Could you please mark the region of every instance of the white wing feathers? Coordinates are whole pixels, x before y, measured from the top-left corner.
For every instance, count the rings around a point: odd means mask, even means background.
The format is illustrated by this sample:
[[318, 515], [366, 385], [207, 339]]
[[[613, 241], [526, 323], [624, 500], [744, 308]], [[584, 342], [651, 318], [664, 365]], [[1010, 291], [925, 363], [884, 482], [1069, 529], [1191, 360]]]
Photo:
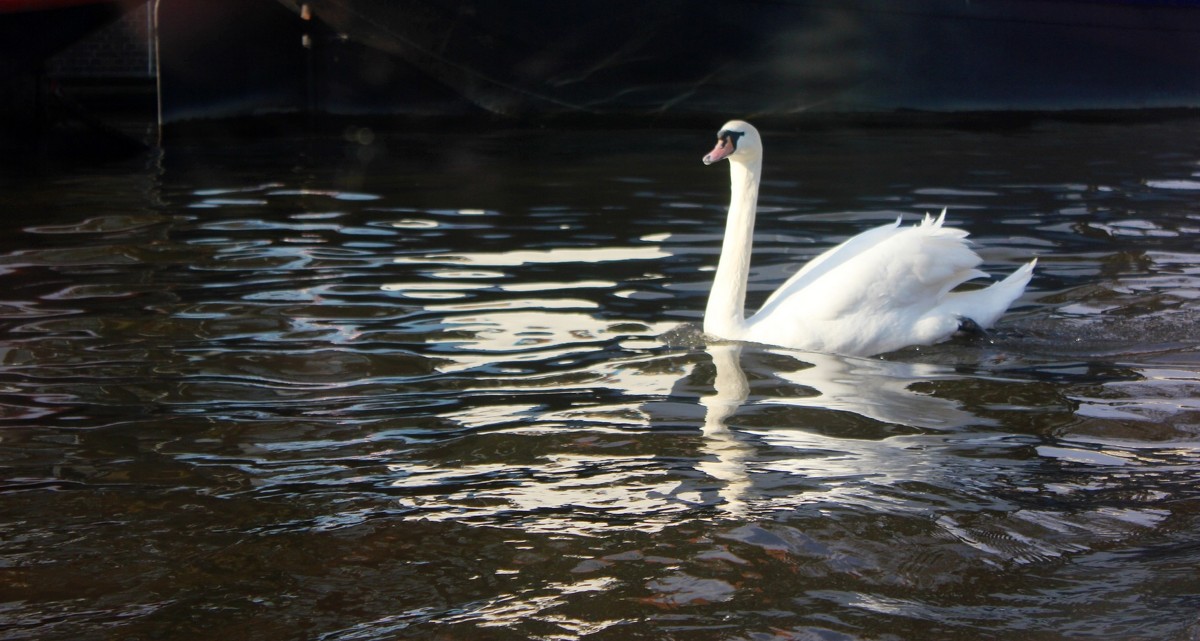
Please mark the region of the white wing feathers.
[[927, 215], [921, 223], [904, 228], [895, 223], [866, 231], [817, 257], [770, 296], [759, 312], [747, 320], [748, 339], [778, 344], [805, 345], [818, 350], [851, 353], [878, 353], [911, 344], [926, 344], [947, 338], [957, 329], [961, 317], [970, 318], [983, 327], [990, 327], [1024, 289], [1032, 272], [1032, 263], [988, 288], [964, 292], [951, 291], [968, 280], [988, 276], [977, 268], [983, 261], [971, 247], [964, 230], [944, 227], [945, 210], [936, 218]]
[[757, 316], [775, 314], [778, 307], [799, 307], [802, 318], [834, 318], [863, 305], [875, 309], [937, 301], [963, 282], [987, 275], [976, 268], [982, 261], [966, 241], [967, 231], [943, 227], [945, 210], [937, 219], [928, 216], [919, 224], [909, 227], [900, 227], [900, 222], [871, 229], [818, 256], [768, 298]]
[[876, 245], [888, 239], [899, 229], [902, 219], [898, 217], [895, 223], [874, 228], [853, 237], [839, 245], [824, 252], [809, 262], [777, 289], [763, 304], [764, 311], [777, 299], [786, 298], [803, 289], [832, 270], [866, 252]]

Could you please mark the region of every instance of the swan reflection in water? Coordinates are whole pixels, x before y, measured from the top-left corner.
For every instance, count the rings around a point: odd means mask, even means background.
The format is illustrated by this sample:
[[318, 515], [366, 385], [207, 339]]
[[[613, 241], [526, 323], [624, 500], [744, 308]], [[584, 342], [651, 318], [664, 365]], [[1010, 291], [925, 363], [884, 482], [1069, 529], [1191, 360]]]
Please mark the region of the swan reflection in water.
[[749, 511], [746, 501], [753, 485], [747, 467], [748, 460], [752, 459], [756, 448], [730, 429], [728, 421], [749, 398], [749, 383], [741, 367], [742, 345], [733, 343], [707, 345], [706, 350], [711, 357], [715, 370], [712, 394], [701, 397], [700, 401], [706, 410], [703, 428], [703, 449], [706, 456], [699, 461], [697, 468], [710, 477], [723, 483], [718, 492], [724, 510], [736, 517], [746, 516]]
[[[750, 513], [748, 502], [755, 498], [752, 473], [781, 472], [821, 481], [802, 501], [826, 500], [848, 493], [861, 494], [861, 483], [836, 481], [871, 479], [872, 485], [911, 480], [931, 480], [946, 474], [920, 452], [929, 440], [943, 439], [969, 425], [986, 425], [991, 422], [966, 410], [957, 402], [915, 390], [916, 384], [952, 377], [952, 372], [939, 366], [813, 353], [799, 353], [739, 343], [710, 343], [705, 348], [715, 369], [712, 393], [700, 399], [705, 408], [703, 457], [697, 469], [724, 484], [719, 493], [724, 510], [736, 517]], [[791, 390], [804, 389], [811, 393], [801, 397], [768, 394], [751, 400], [751, 386], [743, 365], [744, 355], [773, 357], [771, 367], [750, 373], [768, 383], [784, 382]], [[731, 427], [730, 422], [745, 405], [752, 409], [781, 407], [774, 425], [755, 420], [762, 427]], [[757, 456], [759, 446], [786, 448], [793, 456]], [[780, 371], [778, 358], [788, 359], [801, 367], [793, 371]], [[831, 412], [845, 413], [845, 420], [837, 420]], [[855, 434], [830, 434], [844, 430]]]

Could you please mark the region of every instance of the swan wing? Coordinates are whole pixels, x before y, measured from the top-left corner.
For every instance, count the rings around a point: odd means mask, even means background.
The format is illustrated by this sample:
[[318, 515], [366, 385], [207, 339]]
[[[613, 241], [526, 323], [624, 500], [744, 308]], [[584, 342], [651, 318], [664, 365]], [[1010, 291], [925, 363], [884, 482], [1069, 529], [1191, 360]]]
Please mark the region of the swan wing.
[[767, 298], [763, 305], [764, 309], [772, 305], [777, 299], [786, 298], [801, 290], [833, 269], [867, 252], [873, 247], [885, 241], [900, 230], [901, 219], [897, 218], [894, 223], [880, 226], [861, 233], [824, 252], [807, 263]]
[[869, 230], [848, 240], [809, 263], [768, 298], [758, 315], [796, 315], [811, 319], [833, 319], [856, 309], [875, 313], [915, 305], [932, 305], [960, 283], [987, 275], [975, 268], [983, 261], [971, 248], [965, 231], [943, 226], [945, 211], [937, 219], [928, 216], [919, 225], [899, 228], [898, 223]]
[[928, 344], [948, 338], [959, 325], [954, 311], [972, 301], [959, 299], [953, 311], [943, 305], [950, 291], [964, 281], [986, 275], [976, 268], [983, 261], [971, 248], [965, 231], [942, 226], [943, 219], [928, 218], [917, 226], [866, 232], [873, 236], [861, 245], [861, 251], [828, 257], [805, 277], [788, 283], [756, 314], [748, 320], [747, 339], [797, 348], [852, 354], [876, 354], [915, 344]]

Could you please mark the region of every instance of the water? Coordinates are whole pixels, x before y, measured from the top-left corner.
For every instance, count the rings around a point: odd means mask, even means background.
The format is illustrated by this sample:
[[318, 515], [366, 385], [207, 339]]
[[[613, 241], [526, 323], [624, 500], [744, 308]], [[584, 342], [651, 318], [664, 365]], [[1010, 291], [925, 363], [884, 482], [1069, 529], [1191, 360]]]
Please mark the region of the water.
[[951, 221], [971, 229], [990, 272], [1003, 275], [1036, 254], [1041, 262], [1029, 291], [990, 337], [866, 359], [802, 353], [750, 345], [706, 344], [697, 329], [716, 258], [728, 189], [726, 169], [701, 165], [713, 132], [686, 130], [375, 131], [351, 127], [343, 137], [171, 144], [160, 157], [129, 164], [10, 177], [1, 196], [0, 299], [0, 637], [7, 639], [822, 639], [1194, 639], [1200, 632], [1200, 401], [1200, 313], [1200, 121], [1132, 124], [1044, 124], [1011, 130], [893, 129], [766, 130], [767, 168], [752, 279], [752, 307], [807, 257], [868, 226], [949, 206]]

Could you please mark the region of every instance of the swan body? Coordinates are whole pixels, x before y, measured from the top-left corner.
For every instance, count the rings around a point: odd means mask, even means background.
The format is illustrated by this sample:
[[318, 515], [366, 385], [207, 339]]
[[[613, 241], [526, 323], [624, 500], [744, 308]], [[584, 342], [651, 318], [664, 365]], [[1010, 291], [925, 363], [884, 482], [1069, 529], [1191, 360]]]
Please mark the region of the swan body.
[[945, 210], [936, 219], [928, 215], [918, 225], [902, 226], [900, 220], [859, 234], [814, 258], [774, 292], [755, 315], [745, 317], [745, 299], [762, 162], [762, 141], [756, 129], [742, 120], [727, 122], [719, 132], [717, 146], [703, 159], [707, 165], [727, 158], [730, 166], [731, 198], [721, 254], [704, 317], [704, 332], [721, 339], [747, 341], [803, 350], [865, 356], [893, 351], [907, 346], [932, 344], [948, 339], [965, 324], [988, 329], [1025, 290], [1037, 260], [1030, 261], [1003, 280], [980, 290], [952, 291], [962, 283], [988, 275], [977, 268], [983, 261], [971, 248], [965, 231], [944, 226]]

